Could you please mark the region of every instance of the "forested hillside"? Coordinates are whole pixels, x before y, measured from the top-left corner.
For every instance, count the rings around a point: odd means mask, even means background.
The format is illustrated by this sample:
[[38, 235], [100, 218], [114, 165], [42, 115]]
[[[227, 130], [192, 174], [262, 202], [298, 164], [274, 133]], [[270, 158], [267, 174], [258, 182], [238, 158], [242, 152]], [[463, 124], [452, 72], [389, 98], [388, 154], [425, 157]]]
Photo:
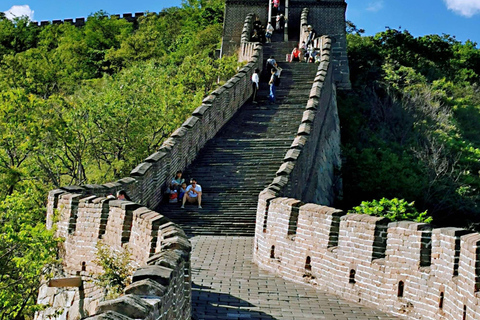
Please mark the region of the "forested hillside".
[[89, 17], [85, 26], [80, 28], [67, 24], [38, 27], [24, 18], [11, 21], [0, 15], [0, 320], [30, 318], [33, 314], [40, 276], [48, 271], [44, 266], [55, 262], [56, 242], [44, 226], [45, 202], [48, 190], [67, 185], [106, 182], [127, 176], [134, 167], [150, 154], [200, 105], [204, 95], [218, 86], [217, 79], [229, 79], [237, 70], [236, 57], [215, 59], [215, 50], [220, 47], [224, 0], [190, 0], [180, 8], [169, 8], [158, 14], [147, 14], [133, 23], [99, 12]]
[[461, 43], [448, 35], [433, 35], [414, 37], [407, 31], [388, 29], [373, 36], [363, 36], [354, 25], [349, 24], [348, 51], [353, 92], [341, 95], [339, 105], [344, 161], [343, 175], [344, 187], [344, 200], [341, 206], [348, 209], [365, 201], [383, 198], [399, 198], [415, 202], [415, 207], [420, 211], [426, 210], [433, 218], [433, 224], [440, 226], [455, 226], [477, 228], [480, 221], [480, 87], [480, 51], [473, 42]]
[[[217, 80], [227, 79], [235, 73], [237, 66], [236, 57], [214, 58], [222, 33], [224, 0], [189, 0], [180, 8], [167, 9], [158, 14], [148, 14], [132, 23], [99, 12], [89, 17], [84, 27], [78, 28], [68, 24], [37, 27], [24, 18], [11, 21], [0, 15], [0, 319], [30, 319], [36, 307], [35, 302], [40, 275], [48, 273], [46, 266], [55, 263], [57, 240], [44, 228], [45, 200], [48, 190], [71, 184], [102, 183], [126, 176], [142, 160], [157, 149], [165, 138], [200, 104], [204, 95], [218, 85]], [[480, 52], [474, 43], [460, 43], [450, 36], [433, 35], [415, 38], [406, 31], [387, 30], [374, 36], [364, 36], [350, 24], [348, 47], [353, 91], [339, 94], [339, 110], [342, 124], [344, 200], [338, 205], [347, 210], [365, 200], [395, 197], [415, 202], [416, 209], [432, 215], [434, 224], [475, 228], [480, 220], [479, 196], [480, 174]]]

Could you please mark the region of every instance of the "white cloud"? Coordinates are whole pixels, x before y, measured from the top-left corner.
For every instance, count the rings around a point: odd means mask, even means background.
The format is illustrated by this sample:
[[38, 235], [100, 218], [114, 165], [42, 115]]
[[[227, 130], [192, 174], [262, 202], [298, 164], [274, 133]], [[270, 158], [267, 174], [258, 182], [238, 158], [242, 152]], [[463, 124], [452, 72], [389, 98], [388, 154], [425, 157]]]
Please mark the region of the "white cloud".
[[7, 18], [11, 20], [16, 17], [19, 17], [26, 16], [31, 20], [33, 21], [34, 11], [28, 6], [30, 5], [14, 5], [8, 10], [4, 12], [6, 17]]
[[370, 1], [367, 7], [367, 9], [368, 11], [377, 12], [383, 8], [384, 6], [384, 1], [382, 0], [373, 0], [375, 1]]
[[480, 0], [443, 0], [446, 4], [448, 9], [453, 11], [456, 13], [466, 17], [471, 17], [476, 14], [480, 14]]

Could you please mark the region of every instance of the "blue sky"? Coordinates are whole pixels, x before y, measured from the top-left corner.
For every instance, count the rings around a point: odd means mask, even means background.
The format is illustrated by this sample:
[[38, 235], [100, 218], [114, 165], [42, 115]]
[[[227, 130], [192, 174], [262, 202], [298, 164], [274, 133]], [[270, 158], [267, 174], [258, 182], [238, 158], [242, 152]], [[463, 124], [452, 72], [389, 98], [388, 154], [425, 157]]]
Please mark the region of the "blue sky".
[[[368, 36], [384, 30], [387, 26], [391, 28], [401, 28], [409, 31], [415, 36], [420, 36], [428, 34], [441, 34], [446, 33], [454, 36], [459, 40], [463, 42], [469, 39], [480, 44], [480, 0], [348, 0], [347, 18], [355, 23], [357, 27], [365, 29]], [[63, 0], [0, 0], [0, 11], [9, 11], [13, 6], [17, 6], [14, 11], [32, 16], [34, 21], [84, 17], [101, 9], [111, 14], [148, 11], [153, 12], [161, 12], [162, 8], [181, 5], [182, 0], [108, 0], [85, 0], [81, 1]]]

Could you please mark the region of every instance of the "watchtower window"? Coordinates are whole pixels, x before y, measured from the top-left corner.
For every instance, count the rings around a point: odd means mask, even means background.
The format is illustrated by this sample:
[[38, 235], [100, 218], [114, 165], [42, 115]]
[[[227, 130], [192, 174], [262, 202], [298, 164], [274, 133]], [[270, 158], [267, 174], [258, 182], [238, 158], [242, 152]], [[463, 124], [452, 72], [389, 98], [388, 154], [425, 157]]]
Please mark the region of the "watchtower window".
[[398, 288], [397, 297], [403, 297], [404, 293], [404, 282], [402, 281], [400, 281], [398, 285]]
[[468, 306], [464, 305], [463, 310], [463, 318], [461, 319], [466, 320], [467, 311], [467, 307]]
[[270, 257], [271, 259], [275, 259], [275, 247], [273, 244], [271, 248]]
[[84, 262], [86, 261], [82, 262], [81, 267], [81, 271], [86, 271], [86, 262]]
[[444, 296], [444, 292], [441, 292], [440, 295], [439, 308], [441, 309], [443, 308]]
[[349, 278], [349, 283], [354, 284], [356, 283], [355, 276], [356, 272], [353, 268], [352, 270], [351, 268]]

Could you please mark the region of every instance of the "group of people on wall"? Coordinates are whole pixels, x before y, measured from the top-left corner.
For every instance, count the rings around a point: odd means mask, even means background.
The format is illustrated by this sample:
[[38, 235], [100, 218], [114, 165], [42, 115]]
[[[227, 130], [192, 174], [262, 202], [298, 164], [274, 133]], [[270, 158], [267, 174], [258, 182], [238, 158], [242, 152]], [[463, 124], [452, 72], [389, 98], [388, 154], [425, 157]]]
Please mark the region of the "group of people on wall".
[[[306, 36], [306, 41], [302, 41], [301, 44], [294, 47], [291, 53], [286, 55], [286, 61], [289, 62], [302, 62], [300, 61], [315, 63], [320, 63], [320, 49], [314, 47], [315, 43], [316, 33], [312, 26], [308, 24], [306, 31], [308, 33]], [[276, 90], [280, 83], [280, 80], [282, 69], [278, 64], [274, 56], [271, 56], [267, 59], [265, 68], [269, 86], [269, 92], [268, 99], [270, 103], [276, 103]], [[260, 70], [256, 68], [251, 78], [252, 88], [253, 93], [252, 96], [252, 102], [257, 104], [257, 99], [260, 81]], [[259, 21], [258, 16], [256, 21]]]
[[285, 17], [281, 10], [280, 0], [272, 0], [272, 13], [271, 20], [265, 25], [262, 24], [258, 16], [254, 22], [251, 36], [250, 41], [253, 42], [270, 43], [273, 35], [274, 31], [280, 31], [284, 30], [285, 24]]
[[180, 169], [171, 181], [167, 192], [169, 199], [169, 203], [181, 203], [181, 208], [185, 208], [185, 203], [197, 204], [199, 209], [201, 209], [202, 197], [202, 188], [197, 182], [194, 178], [190, 179], [190, 183], [188, 187], [183, 177], [183, 173]]
[[[181, 203], [181, 208], [185, 208], [185, 204], [196, 204], [199, 209], [202, 209], [202, 188], [197, 182], [194, 178], [190, 179], [190, 183], [188, 187], [183, 176], [183, 172], [180, 170], [176, 172], [175, 177], [171, 180], [166, 193], [169, 203]], [[126, 201], [132, 201], [125, 190], [118, 190], [116, 197], [117, 200]], [[112, 199], [116, 198], [113, 196], [108, 196]]]

